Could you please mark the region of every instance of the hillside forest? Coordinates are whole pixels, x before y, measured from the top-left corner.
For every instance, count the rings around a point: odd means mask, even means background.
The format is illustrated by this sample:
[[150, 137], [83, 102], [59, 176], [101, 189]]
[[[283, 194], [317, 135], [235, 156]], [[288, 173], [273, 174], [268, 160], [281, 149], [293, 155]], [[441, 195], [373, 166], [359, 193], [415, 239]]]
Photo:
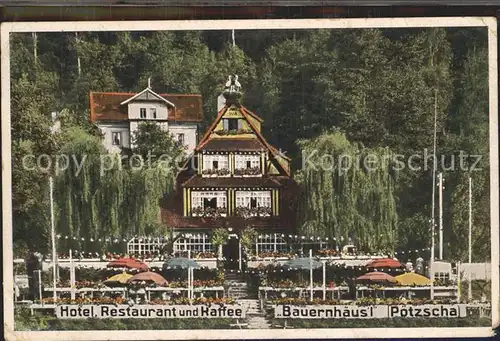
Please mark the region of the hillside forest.
[[[103, 249], [107, 247], [106, 237], [127, 238], [134, 235], [163, 235], [170, 227], [159, 224], [159, 199], [174, 188], [175, 173], [152, 167], [136, 172], [126, 169], [99, 176], [98, 159], [103, 150], [98, 130], [89, 121], [89, 91], [135, 92], [144, 89], [150, 77], [153, 90], [159, 93], [202, 94], [204, 120], [200, 128], [201, 135], [217, 115], [217, 99], [229, 74], [238, 74], [244, 94], [243, 105], [264, 119], [263, 132], [268, 141], [292, 158], [294, 174], [302, 189], [299, 214], [301, 234], [348, 239], [366, 252], [415, 250], [429, 248], [432, 186], [432, 167], [418, 170], [406, 168], [395, 170], [390, 163], [374, 171], [355, 166], [344, 172], [303, 168], [304, 155], [313, 151], [354, 156], [373, 154], [382, 156], [432, 153], [435, 118], [437, 144], [438, 170], [444, 174], [443, 207], [445, 259], [465, 261], [467, 256], [468, 216], [468, 177], [473, 180], [473, 261], [487, 261], [490, 256], [490, 237], [487, 31], [479, 28], [430, 29], [369, 29], [236, 31], [234, 43], [230, 31], [14, 33], [10, 45], [14, 257], [22, 257], [28, 251], [47, 252], [50, 248], [50, 221], [49, 174], [54, 177], [55, 222], [58, 235], [72, 236], [62, 247], [91, 251], [99, 238], [103, 240], [97, 247]], [[25, 168], [21, 162], [26, 154], [39, 155], [71, 154], [88, 158], [76, 176], [72, 170], [56, 175], [52, 169]], [[474, 169], [458, 167], [459, 154], [469, 155], [464, 162], [470, 167], [474, 162], [473, 154], [483, 156]], [[62, 126], [57, 134], [51, 134], [52, 112], [59, 112]], [[179, 151], [171, 144], [167, 143], [173, 154]], [[149, 148], [160, 142], [153, 140]]]

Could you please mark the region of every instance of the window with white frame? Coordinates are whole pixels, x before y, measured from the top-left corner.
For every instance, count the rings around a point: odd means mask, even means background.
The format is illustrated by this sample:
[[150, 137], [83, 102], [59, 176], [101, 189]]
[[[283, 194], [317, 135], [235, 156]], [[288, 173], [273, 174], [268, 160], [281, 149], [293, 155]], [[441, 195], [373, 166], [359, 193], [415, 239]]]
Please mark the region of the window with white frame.
[[161, 248], [163, 244], [163, 238], [141, 238], [137, 237], [130, 240], [127, 244], [127, 250], [129, 255], [136, 255], [153, 254], [156, 252], [160, 252]]
[[204, 155], [203, 158], [203, 169], [209, 169], [213, 170], [220, 169], [229, 169], [229, 156], [227, 155]]
[[151, 118], [156, 119], [157, 117], [157, 113], [156, 108], [150, 108], [150, 114]]
[[262, 207], [266, 207], [271, 208], [271, 191], [236, 191], [236, 207], [246, 207], [251, 208]]
[[210, 207], [211, 208], [227, 208], [227, 196], [225, 191], [191, 191], [191, 198], [192, 208], [201, 208], [205, 209]]
[[178, 144], [184, 145], [185, 141], [185, 137], [184, 133], [179, 133], [176, 135], [177, 141], [180, 143]]
[[304, 254], [308, 254], [309, 250], [313, 249], [313, 253], [319, 252], [318, 251], [329, 247], [331, 245], [327, 242], [322, 240], [323, 239], [316, 240], [315, 241], [313, 237], [313, 240], [309, 239], [305, 239], [301, 241], [301, 249]]
[[435, 280], [446, 281], [450, 279], [450, 273], [448, 272], [436, 272], [435, 275]]
[[188, 251], [189, 250], [193, 252], [212, 252], [213, 248], [209, 234], [193, 234], [191, 235], [187, 235], [182, 238], [177, 239], [174, 243], [174, 252]]
[[281, 234], [268, 234], [264, 235], [259, 235], [256, 244], [256, 250], [258, 253], [267, 252], [287, 252], [289, 248], [287, 242]]
[[141, 119], [145, 119], [146, 117], [146, 108], [140, 108], [140, 117]]
[[114, 145], [121, 146], [122, 144], [121, 132], [112, 132], [112, 144]]
[[260, 162], [261, 158], [260, 155], [235, 155], [235, 169], [261, 168], [260, 167]]

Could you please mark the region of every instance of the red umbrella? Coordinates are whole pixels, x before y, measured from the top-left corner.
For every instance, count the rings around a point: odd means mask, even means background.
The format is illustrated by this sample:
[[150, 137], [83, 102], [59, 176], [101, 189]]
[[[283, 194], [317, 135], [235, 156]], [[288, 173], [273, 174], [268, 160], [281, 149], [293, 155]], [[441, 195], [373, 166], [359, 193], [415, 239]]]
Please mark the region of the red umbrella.
[[139, 282], [153, 282], [159, 285], [166, 285], [168, 284], [167, 280], [160, 275], [154, 272], [148, 271], [146, 272], [142, 272], [138, 274], [135, 275], [128, 280], [128, 283]]
[[144, 263], [132, 258], [122, 258], [114, 260], [107, 264], [107, 267], [112, 268], [125, 268], [130, 269], [149, 270], [148, 266]]
[[400, 268], [404, 266], [397, 260], [389, 258], [382, 258], [380, 259], [376, 259], [370, 262], [365, 266], [368, 268]]
[[357, 278], [357, 280], [365, 281], [378, 282], [383, 282], [396, 283], [397, 281], [395, 278], [385, 273], [381, 272], [372, 272], [365, 274]]

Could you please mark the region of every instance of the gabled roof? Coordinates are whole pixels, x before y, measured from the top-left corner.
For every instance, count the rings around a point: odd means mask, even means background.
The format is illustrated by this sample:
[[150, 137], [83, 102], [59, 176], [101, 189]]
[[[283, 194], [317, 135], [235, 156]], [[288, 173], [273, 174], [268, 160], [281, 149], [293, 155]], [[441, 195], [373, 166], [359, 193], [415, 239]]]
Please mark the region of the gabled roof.
[[[270, 145], [256, 126], [252, 122], [247, 116], [251, 116], [262, 121], [256, 114], [252, 113], [247, 109], [241, 105], [237, 105], [237, 106], [256, 136], [258, 141], [263, 145], [265, 150], [267, 149], [270, 152], [274, 159], [277, 159], [281, 157], [290, 162], [290, 159], [271, 145]], [[210, 136], [226, 112], [232, 105], [228, 104], [221, 110], [212, 124], [205, 134], [196, 148], [195, 151], [199, 151], [203, 150], [206, 145], [215, 139]], [[284, 171], [286, 175], [290, 176], [290, 170], [283, 167], [276, 161], [277, 166]]]
[[160, 101], [162, 101], [166, 103], [170, 106], [175, 107], [175, 104], [169, 101], [160, 95], [156, 93], [150, 88], [148, 88], [150, 87], [146, 88], [142, 91], [133, 96], [126, 100], [120, 103], [120, 105], [124, 105], [132, 101], [137, 99], [147, 93], [151, 94], [152, 95]]
[[[121, 105], [121, 103], [136, 95], [136, 93], [99, 92], [98, 92], [90, 92], [90, 115], [91, 122], [98, 122], [121, 121], [128, 119], [128, 105]], [[201, 94], [160, 94], [158, 95], [175, 105], [169, 110], [169, 121], [188, 122], [193, 122], [197, 123], [203, 121], [203, 107]]]

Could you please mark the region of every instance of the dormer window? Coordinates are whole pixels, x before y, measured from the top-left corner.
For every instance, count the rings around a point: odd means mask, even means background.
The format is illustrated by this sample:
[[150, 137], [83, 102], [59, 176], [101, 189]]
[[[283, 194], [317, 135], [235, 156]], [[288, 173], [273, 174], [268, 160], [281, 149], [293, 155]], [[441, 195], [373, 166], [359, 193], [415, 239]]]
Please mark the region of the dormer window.
[[151, 118], [156, 119], [157, 117], [157, 113], [156, 108], [150, 108], [150, 110]]
[[225, 119], [223, 120], [224, 130], [229, 131], [233, 131], [231, 130], [237, 131], [240, 127], [239, 119]]
[[145, 119], [146, 117], [146, 108], [140, 108], [140, 117], [141, 119]]

